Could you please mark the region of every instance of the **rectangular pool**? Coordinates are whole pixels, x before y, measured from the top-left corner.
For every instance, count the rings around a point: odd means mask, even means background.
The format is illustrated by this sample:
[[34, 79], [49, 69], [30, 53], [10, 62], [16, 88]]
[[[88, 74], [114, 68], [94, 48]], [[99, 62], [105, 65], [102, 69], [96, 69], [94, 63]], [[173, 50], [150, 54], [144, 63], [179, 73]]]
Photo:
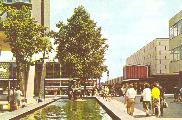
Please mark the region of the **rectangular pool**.
[[45, 107], [39, 110], [35, 111], [35, 112], [20, 119], [21, 120], [113, 120], [99, 104], [96, 99], [86, 99], [78, 101], [73, 101], [65, 99], [61, 99], [57, 101], [53, 103], [52, 103]]

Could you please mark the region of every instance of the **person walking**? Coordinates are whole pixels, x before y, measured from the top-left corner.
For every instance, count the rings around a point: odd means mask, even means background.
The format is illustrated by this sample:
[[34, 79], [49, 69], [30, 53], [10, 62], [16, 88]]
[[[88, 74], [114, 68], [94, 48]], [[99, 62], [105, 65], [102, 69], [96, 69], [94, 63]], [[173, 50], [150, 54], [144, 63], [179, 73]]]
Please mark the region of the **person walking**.
[[147, 83], [144, 84], [144, 89], [141, 95], [143, 98], [143, 107], [147, 117], [148, 115], [149, 117], [149, 112], [151, 108], [151, 92], [150, 85]]
[[23, 95], [20, 89], [19, 90], [19, 86], [15, 92], [15, 98], [16, 104], [19, 108], [21, 105], [22, 95]]
[[152, 94], [151, 92], [152, 96], [152, 106], [153, 114], [158, 116], [159, 117], [160, 117], [160, 113], [161, 115], [160, 110], [160, 92], [159, 88], [158, 88], [156, 83], [154, 83], [152, 90]]
[[177, 85], [176, 84], [173, 90], [174, 96], [174, 102], [178, 102], [179, 100], [179, 89]]
[[164, 95], [165, 91], [163, 87], [158, 83], [157, 84], [158, 89], [159, 87], [160, 93], [160, 108], [161, 116], [163, 116], [163, 115], [164, 109], [163, 111], [164, 107], [164, 102], [165, 100]]
[[182, 103], [182, 86], [180, 89], [180, 100]]
[[133, 84], [130, 84], [129, 87], [126, 92], [125, 98], [126, 102], [125, 101], [127, 109], [127, 113], [132, 116], [133, 116], [134, 110], [135, 98], [137, 93], [133, 87]]

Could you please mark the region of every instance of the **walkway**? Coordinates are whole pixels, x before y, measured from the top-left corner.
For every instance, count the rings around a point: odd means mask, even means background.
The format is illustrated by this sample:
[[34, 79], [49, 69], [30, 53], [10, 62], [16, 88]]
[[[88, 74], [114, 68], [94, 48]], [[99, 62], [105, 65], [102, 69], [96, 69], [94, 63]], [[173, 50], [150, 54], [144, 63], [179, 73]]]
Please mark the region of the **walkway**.
[[145, 118], [145, 113], [143, 111], [142, 105], [139, 101], [140, 97], [138, 95], [136, 99], [136, 100], [134, 116], [133, 117], [128, 115], [126, 111], [126, 108], [123, 102], [124, 102], [124, 101], [123, 97], [116, 97], [111, 100], [112, 101], [107, 101], [101, 98], [102, 97], [97, 97], [98, 100], [104, 104], [104, 106], [105, 106], [117, 116], [122, 120], [131, 120], [135, 119], [142, 120], [153, 120], [157, 119], [162, 120], [182, 120], [182, 104], [180, 104], [172, 103], [172, 99], [168, 99], [167, 101], [168, 101], [169, 106], [168, 108], [164, 110], [164, 117], [162, 118], [158, 118], [154, 116], [146, 117]]
[[10, 112], [1, 113], [0, 116], [0, 120], [18, 120], [20, 116], [25, 115], [25, 114], [30, 112], [30, 113], [35, 110], [39, 109], [44, 106], [46, 106], [46, 105], [51, 103], [57, 100], [57, 99], [61, 99], [59, 98], [55, 99], [47, 99], [46, 101], [38, 103], [32, 104], [28, 106], [14, 111]]

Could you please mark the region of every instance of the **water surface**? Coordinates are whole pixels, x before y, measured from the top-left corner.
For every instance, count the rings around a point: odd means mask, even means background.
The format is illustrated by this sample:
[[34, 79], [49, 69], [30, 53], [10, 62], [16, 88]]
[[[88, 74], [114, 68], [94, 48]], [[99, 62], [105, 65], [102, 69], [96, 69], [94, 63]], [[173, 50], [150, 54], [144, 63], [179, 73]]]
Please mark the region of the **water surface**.
[[61, 99], [47, 106], [46, 107], [36, 111], [33, 113], [21, 119], [22, 120], [113, 120], [99, 104], [95, 99], [87, 99], [83, 101], [75, 101], [65, 100]]

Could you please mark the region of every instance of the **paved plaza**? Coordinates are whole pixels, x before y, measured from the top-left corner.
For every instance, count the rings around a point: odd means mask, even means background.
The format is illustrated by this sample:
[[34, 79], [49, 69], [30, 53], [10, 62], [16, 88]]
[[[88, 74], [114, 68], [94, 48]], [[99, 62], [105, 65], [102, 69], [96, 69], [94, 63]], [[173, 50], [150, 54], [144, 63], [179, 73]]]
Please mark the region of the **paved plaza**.
[[57, 100], [58, 99], [60, 99], [58, 98], [56, 99], [46, 99], [45, 101], [38, 103], [34, 103], [27, 106], [23, 108], [10, 112], [6, 111], [8, 112], [0, 113], [0, 120], [18, 120], [19, 118], [19, 116], [26, 115], [28, 113], [30, 113], [35, 110], [40, 109], [40, 108], [49, 104]]
[[[106, 107], [108, 111], [116, 116], [117, 116], [117, 118], [113, 120], [131, 120], [135, 119], [142, 120], [152, 120], [156, 119], [163, 120], [169, 119], [170, 120], [182, 120], [182, 102], [176, 103], [173, 102], [173, 98], [171, 97], [166, 97], [166, 99], [168, 103], [169, 107], [165, 109], [164, 110], [164, 116], [159, 118], [158, 118], [154, 116], [145, 117], [145, 114], [142, 107], [142, 103], [140, 103], [140, 96], [137, 96], [136, 99], [135, 110], [134, 115], [133, 117], [128, 115], [126, 111], [126, 107], [124, 103], [124, 98], [122, 97], [113, 97], [110, 101], [106, 100], [99, 96], [97, 96], [98, 101], [105, 107]], [[50, 100], [46, 100], [45, 102], [33, 104], [27, 107], [18, 110], [12, 111], [14, 112], [9, 112], [1, 113], [0, 116], [0, 120], [5, 120], [12, 119], [22, 114], [24, 114], [40, 107], [50, 103], [56, 100], [52, 99], [48, 99]]]
[[168, 101], [169, 107], [165, 109], [164, 110], [164, 116], [159, 118], [158, 118], [154, 116], [145, 117], [145, 113], [143, 111], [142, 103], [140, 103], [140, 96], [137, 96], [136, 100], [134, 116], [132, 117], [127, 114], [125, 104], [124, 106], [124, 101], [123, 97], [115, 97], [110, 100], [112, 101], [107, 101], [101, 98], [102, 97], [97, 97], [99, 100], [100, 101], [107, 107], [116, 115], [122, 120], [127, 120], [125, 119], [131, 120], [131, 119], [152, 120], [156, 119], [165, 120], [167, 119], [172, 120], [182, 120], [182, 103], [174, 103], [172, 98], [171, 97], [167, 98], [167, 103]]

